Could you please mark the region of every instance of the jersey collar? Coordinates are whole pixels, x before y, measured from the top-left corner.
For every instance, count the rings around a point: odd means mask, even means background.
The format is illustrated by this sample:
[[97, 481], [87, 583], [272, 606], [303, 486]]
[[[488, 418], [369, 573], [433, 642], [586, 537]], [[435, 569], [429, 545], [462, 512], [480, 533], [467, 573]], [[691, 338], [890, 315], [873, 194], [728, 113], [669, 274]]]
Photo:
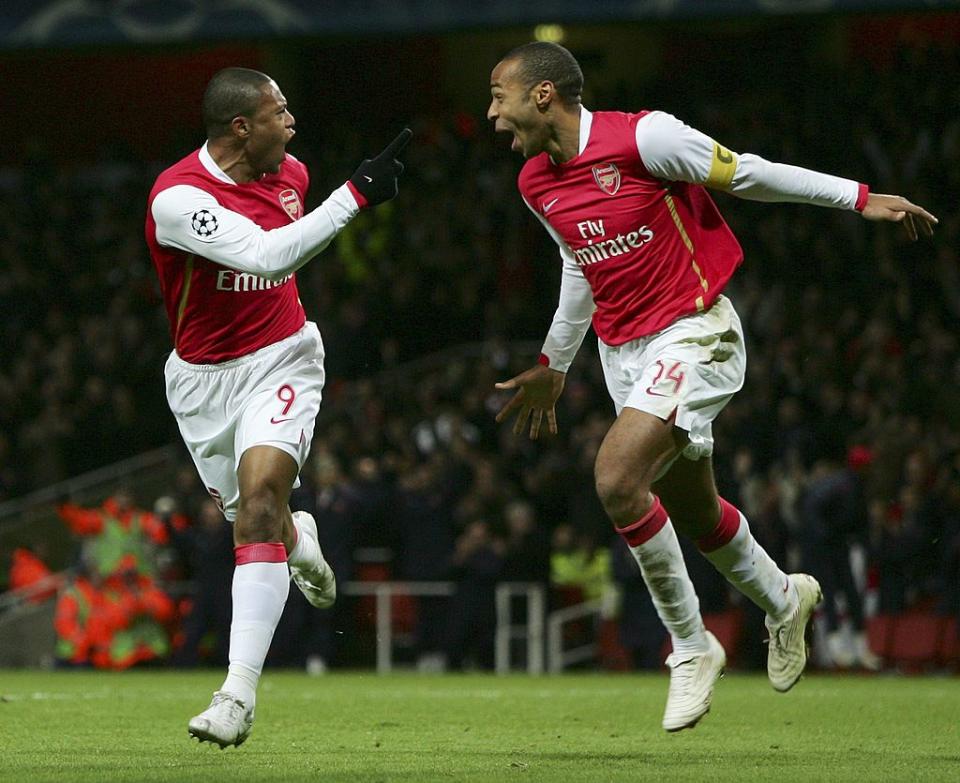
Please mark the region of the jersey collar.
[[578, 155], [583, 153], [589, 140], [590, 133], [592, 126], [592, 113], [581, 105], [580, 117], [579, 144]]
[[[592, 113], [581, 105], [579, 121], [579, 133], [577, 159], [583, 153], [588, 143], [592, 124]], [[564, 166], [569, 164], [574, 158], [563, 164], [559, 164], [550, 156], [551, 163], [555, 166]]]
[[226, 183], [235, 185], [238, 184], [224, 172], [215, 162], [208, 150], [208, 142], [205, 142], [199, 151], [199, 158], [201, 163], [208, 172], [217, 179]]

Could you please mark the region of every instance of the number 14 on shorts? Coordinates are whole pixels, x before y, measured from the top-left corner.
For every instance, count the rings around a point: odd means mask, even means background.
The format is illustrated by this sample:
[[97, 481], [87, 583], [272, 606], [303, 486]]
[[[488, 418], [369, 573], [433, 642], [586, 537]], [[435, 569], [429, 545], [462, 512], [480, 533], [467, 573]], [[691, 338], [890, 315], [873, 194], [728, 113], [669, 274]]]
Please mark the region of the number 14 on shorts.
[[668, 359], [658, 359], [646, 368], [642, 381], [645, 385], [645, 391], [647, 395], [655, 397], [676, 398], [681, 392], [686, 375], [686, 363], [680, 361]]

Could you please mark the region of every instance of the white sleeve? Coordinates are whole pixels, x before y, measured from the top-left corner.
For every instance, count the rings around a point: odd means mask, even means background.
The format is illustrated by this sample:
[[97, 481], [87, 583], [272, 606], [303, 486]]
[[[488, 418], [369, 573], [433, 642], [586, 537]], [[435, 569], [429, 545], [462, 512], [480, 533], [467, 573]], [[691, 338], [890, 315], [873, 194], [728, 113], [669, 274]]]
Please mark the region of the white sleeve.
[[271, 280], [280, 280], [298, 269], [327, 246], [360, 209], [346, 185], [337, 189], [317, 208], [293, 223], [273, 230], [264, 230], [248, 218], [219, 204], [211, 194], [190, 185], [175, 185], [158, 193], [152, 204], [152, 214], [156, 224], [156, 237], [159, 244], [192, 253], [225, 266]]
[[548, 367], [564, 373], [568, 370], [589, 328], [595, 307], [589, 283], [585, 278], [569, 247], [547, 221], [524, 199], [525, 203], [537, 217], [557, 244], [563, 261], [559, 303], [543, 345], [542, 352], [549, 362]]
[[851, 210], [857, 209], [862, 186], [856, 181], [834, 176], [795, 166], [780, 163], [770, 162], [759, 156], [746, 153], [740, 156], [735, 174], [727, 190], [734, 195], [749, 200], [773, 202], [793, 202]]
[[652, 175], [665, 180], [687, 182], [720, 189], [745, 199], [774, 202], [792, 202], [855, 210], [862, 192], [858, 182], [799, 167], [770, 162], [756, 155], [747, 153], [740, 155], [725, 148], [705, 134], [686, 125], [668, 113], [654, 110], [637, 121], [635, 137], [638, 151], [645, 166]]

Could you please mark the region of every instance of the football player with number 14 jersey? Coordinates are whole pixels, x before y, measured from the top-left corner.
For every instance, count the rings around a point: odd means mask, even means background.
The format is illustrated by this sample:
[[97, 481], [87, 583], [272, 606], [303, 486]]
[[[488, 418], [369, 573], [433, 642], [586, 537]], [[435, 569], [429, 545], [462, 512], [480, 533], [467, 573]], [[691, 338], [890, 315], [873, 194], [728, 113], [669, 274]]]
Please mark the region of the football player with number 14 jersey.
[[663, 111], [590, 112], [580, 103], [584, 76], [574, 56], [558, 44], [536, 42], [513, 49], [491, 72], [489, 117], [497, 131], [512, 134], [512, 149], [527, 158], [519, 177], [520, 195], [559, 246], [563, 266], [559, 304], [536, 365], [496, 387], [515, 392], [496, 417], [499, 422], [516, 410], [515, 432], [538, 437], [544, 415], [550, 432], [557, 432], [555, 408], [569, 367], [591, 323], [596, 333], [605, 379], [618, 416], [598, 451], [594, 470], [597, 490], [606, 512], [636, 558], [656, 608], [671, 637], [670, 684], [662, 726], [670, 732], [694, 726], [709, 709], [715, 684], [726, 662], [725, 650], [702, 623], [698, 600], [685, 568], [674, 527], [694, 539], [700, 550], [731, 584], [765, 611], [769, 634], [768, 675], [774, 689], [786, 692], [799, 680], [806, 663], [805, 629], [822, 594], [816, 580], [805, 574], [786, 575], [754, 539], [744, 514], [717, 494], [712, 467], [712, 421], [744, 382], [745, 350], [739, 317], [723, 289], [743, 259], [741, 248], [708, 194], [708, 186], [751, 200], [796, 202], [859, 212], [866, 219], [902, 222], [913, 240], [918, 228], [930, 235], [937, 218], [900, 196], [873, 194], [864, 184], [730, 150]]

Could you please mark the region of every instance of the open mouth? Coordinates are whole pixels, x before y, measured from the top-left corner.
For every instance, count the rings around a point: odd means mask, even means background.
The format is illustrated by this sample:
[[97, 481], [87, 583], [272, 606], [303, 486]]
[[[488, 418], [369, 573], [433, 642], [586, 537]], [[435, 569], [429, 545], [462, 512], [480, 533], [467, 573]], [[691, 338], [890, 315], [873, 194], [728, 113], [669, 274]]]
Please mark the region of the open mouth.
[[516, 151], [522, 150], [522, 144], [515, 130], [505, 124], [498, 123], [496, 129], [497, 132], [504, 133], [508, 132], [512, 134], [510, 149]]

